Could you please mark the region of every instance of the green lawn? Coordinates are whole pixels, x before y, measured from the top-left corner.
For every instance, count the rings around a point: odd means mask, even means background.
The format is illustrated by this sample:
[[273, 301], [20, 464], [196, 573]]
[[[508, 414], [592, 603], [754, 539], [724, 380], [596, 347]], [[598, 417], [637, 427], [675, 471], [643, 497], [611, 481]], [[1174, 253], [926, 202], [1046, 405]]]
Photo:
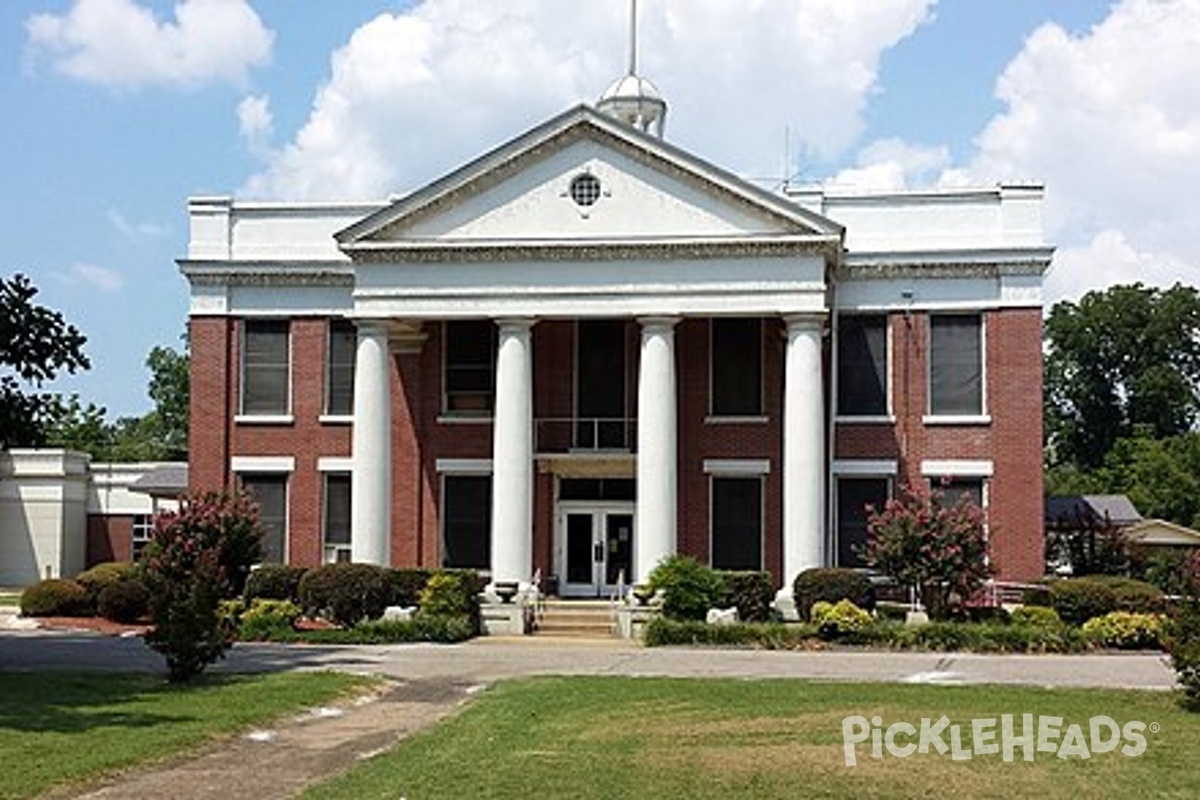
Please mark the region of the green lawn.
[[325, 701], [364, 685], [369, 679], [337, 673], [290, 673], [255, 676], [205, 676], [192, 687], [172, 687], [160, 676], [124, 674], [78, 673], [0, 672], [0, 799], [31, 797], [55, 785], [89, 779], [141, 762], [161, 759], [216, 736], [231, 733]]
[[[1195, 765], [1200, 746], [1200, 716], [1179, 711], [1170, 693], [1088, 690], [1046, 690], [1024, 687], [899, 685], [768, 681], [606, 678], [543, 678], [502, 683], [483, 693], [460, 714], [340, 778], [311, 788], [307, 798], [575, 798], [786, 798], [1013, 797], [1076, 798], [1200, 797], [1200, 772]], [[919, 728], [923, 717], [964, 723], [962, 746], [972, 747], [971, 719], [1015, 714], [1020, 735], [1024, 714], [1064, 717], [1062, 742], [1071, 723], [1079, 723], [1087, 740], [1091, 717], [1106, 715], [1122, 726], [1134, 720], [1161, 727], [1145, 731], [1146, 752], [1133, 758], [1114, 751], [1064, 759], [1051, 752], [1034, 752], [1034, 762], [1024, 763], [1020, 747], [1011, 763], [999, 755], [976, 755], [967, 761], [930, 753], [873, 759], [869, 741], [856, 747], [857, 766], [846, 766], [841, 725], [847, 716], [882, 717], [884, 727], [903, 720]]]
[[22, 592], [18, 590], [0, 590], [0, 606], [10, 606], [15, 607], [19, 605]]

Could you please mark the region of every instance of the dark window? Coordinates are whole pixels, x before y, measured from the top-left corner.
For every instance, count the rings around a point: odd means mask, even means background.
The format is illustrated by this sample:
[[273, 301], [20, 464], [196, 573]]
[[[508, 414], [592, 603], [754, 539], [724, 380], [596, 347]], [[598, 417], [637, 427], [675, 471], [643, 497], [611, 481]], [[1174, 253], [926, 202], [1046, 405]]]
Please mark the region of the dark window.
[[254, 474], [242, 475], [240, 479], [243, 487], [259, 504], [260, 521], [264, 529], [262, 563], [284, 563], [287, 522], [287, 490], [288, 476], [281, 474]]
[[281, 415], [289, 413], [289, 374], [290, 366], [289, 343], [289, 323], [285, 320], [245, 320], [244, 325], [242, 364], [242, 396], [241, 413], [248, 415]]
[[974, 506], [981, 509], [984, 507], [984, 481], [979, 478], [950, 478], [940, 481], [934, 481], [934, 486], [942, 492], [944, 507], [952, 507], [964, 499]]
[[326, 379], [327, 394], [325, 412], [330, 415], [351, 415], [353, 411], [353, 393], [357, 338], [356, 327], [348, 321], [335, 319], [330, 321], [328, 335], [327, 372]]
[[633, 501], [635, 497], [635, 481], [631, 479], [609, 478], [600, 479], [561, 479], [559, 485], [559, 500], [620, 501]]
[[446, 475], [443, 479], [443, 491], [441, 512], [443, 521], [443, 546], [441, 563], [443, 567], [485, 569], [490, 568], [491, 482], [491, 476], [461, 475]]
[[715, 569], [746, 570], [761, 570], [762, 532], [762, 479], [758, 477], [713, 477], [711, 481], [712, 495], [712, 541], [711, 564]]
[[934, 315], [930, 317], [930, 413], [934, 415], [978, 415], [983, 413], [982, 326], [981, 315]]
[[497, 348], [497, 329], [491, 321], [453, 321], [445, 323], [445, 412], [453, 414], [486, 416], [493, 410], [495, 367]]
[[626, 325], [625, 321], [590, 320], [579, 322], [577, 326], [576, 412], [577, 420], [574, 447], [584, 449], [628, 449], [629, 441], [626, 420]]
[[351, 478], [349, 474], [330, 473], [325, 475], [324, 536], [325, 559], [327, 563], [350, 560], [351, 550]]
[[883, 315], [847, 315], [838, 320], [838, 357], [837, 414], [847, 416], [882, 416], [888, 413], [887, 317]]
[[841, 567], [865, 567], [864, 551], [868, 540], [868, 507], [880, 512], [889, 498], [890, 482], [887, 478], [869, 477], [837, 478], [837, 564]]
[[716, 416], [759, 416], [762, 412], [762, 331], [761, 320], [757, 318], [720, 318], [711, 320], [711, 413]]

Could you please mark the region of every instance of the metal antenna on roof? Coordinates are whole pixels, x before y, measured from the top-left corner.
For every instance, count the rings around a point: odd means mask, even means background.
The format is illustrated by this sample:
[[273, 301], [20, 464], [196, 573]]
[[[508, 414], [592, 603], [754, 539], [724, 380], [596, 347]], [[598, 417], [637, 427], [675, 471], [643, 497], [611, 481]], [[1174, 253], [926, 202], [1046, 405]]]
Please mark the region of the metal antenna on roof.
[[637, 75], [637, 23], [638, 19], [637, 4], [637, 0], [631, 0], [630, 36], [629, 55], [629, 64], [628, 75]]

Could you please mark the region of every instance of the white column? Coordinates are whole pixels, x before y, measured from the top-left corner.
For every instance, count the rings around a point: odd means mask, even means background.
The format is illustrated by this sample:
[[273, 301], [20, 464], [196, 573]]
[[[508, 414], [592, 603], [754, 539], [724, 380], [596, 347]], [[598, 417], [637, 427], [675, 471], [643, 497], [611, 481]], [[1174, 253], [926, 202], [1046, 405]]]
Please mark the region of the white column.
[[390, 358], [387, 322], [371, 320], [359, 322], [354, 384], [353, 462], [351, 510], [351, 554], [354, 562], [390, 565], [391, 503], [391, 431]]
[[528, 319], [498, 319], [499, 329], [494, 409], [491, 550], [492, 582], [517, 582], [527, 585], [532, 575], [533, 466], [533, 425], [531, 328], [534, 323]]
[[637, 413], [636, 501], [634, 567], [637, 583], [645, 582], [660, 560], [676, 552], [677, 493], [677, 403], [674, 328], [678, 318], [647, 318], [639, 320], [642, 329], [639, 366]]
[[825, 428], [822, 353], [822, 318], [818, 316], [786, 317], [787, 333], [784, 388], [783, 495], [783, 585], [779, 599], [791, 599], [793, 582], [797, 574], [807, 568], [825, 566]]

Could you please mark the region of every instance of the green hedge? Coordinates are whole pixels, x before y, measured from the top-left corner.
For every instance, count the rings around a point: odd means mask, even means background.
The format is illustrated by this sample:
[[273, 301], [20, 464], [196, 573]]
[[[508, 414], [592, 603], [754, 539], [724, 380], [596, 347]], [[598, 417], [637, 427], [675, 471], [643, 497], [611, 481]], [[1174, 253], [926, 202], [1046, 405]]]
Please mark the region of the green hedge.
[[418, 614], [413, 620], [404, 622], [378, 620], [361, 622], [350, 628], [300, 631], [296, 630], [273, 630], [265, 641], [319, 644], [382, 644], [420, 642], [453, 643], [464, 641], [475, 635], [472, 622], [464, 617], [437, 617]]
[[1148, 583], [1126, 578], [1110, 576], [1090, 576], [1085, 577], [1062, 579], [1049, 585], [1049, 605], [1056, 610], [1063, 621], [1071, 625], [1081, 625], [1090, 619], [1119, 611], [1146, 614], [1163, 613], [1166, 607], [1166, 599], [1161, 590]]
[[20, 605], [22, 615], [30, 617], [47, 616], [89, 616], [93, 613], [85, 588], [75, 581], [68, 579], [45, 579], [25, 589], [21, 596]]
[[855, 570], [843, 568], [812, 568], [799, 573], [793, 582], [793, 595], [797, 612], [804, 621], [810, 619], [812, 604], [821, 601], [835, 604], [842, 600], [849, 600], [855, 605], [867, 611], [873, 611], [876, 601], [875, 594], [872, 584], [866, 576]]
[[299, 583], [300, 605], [309, 616], [326, 618], [345, 627], [350, 627], [362, 621], [381, 617], [391, 598], [388, 568], [369, 564], [335, 563], [308, 570]]
[[247, 580], [244, 592], [244, 598], [249, 603], [257, 599], [276, 600], [285, 600], [300, 605], [300, 583], [309, 570], [309, 568], [275, 564], [257, 566], [250, 574]]
[[102, 562], [77, 575], [74, 579], [86, 591], [89, 614], [94, 614], [100, 613], [100, 595], [109, 586], [124, 581], [137, 580], [137, 569], [135, 564], [126, 562]]
[[772, 603], [775, 594], [773, 581], [770, 573], [765, 571], [723, 571], [717, 570], [717, 574], [725, 585], [725, 595], [721, 607], [737, 606], [739, 619], [745, 622], [766, 622], [772, 618]]

